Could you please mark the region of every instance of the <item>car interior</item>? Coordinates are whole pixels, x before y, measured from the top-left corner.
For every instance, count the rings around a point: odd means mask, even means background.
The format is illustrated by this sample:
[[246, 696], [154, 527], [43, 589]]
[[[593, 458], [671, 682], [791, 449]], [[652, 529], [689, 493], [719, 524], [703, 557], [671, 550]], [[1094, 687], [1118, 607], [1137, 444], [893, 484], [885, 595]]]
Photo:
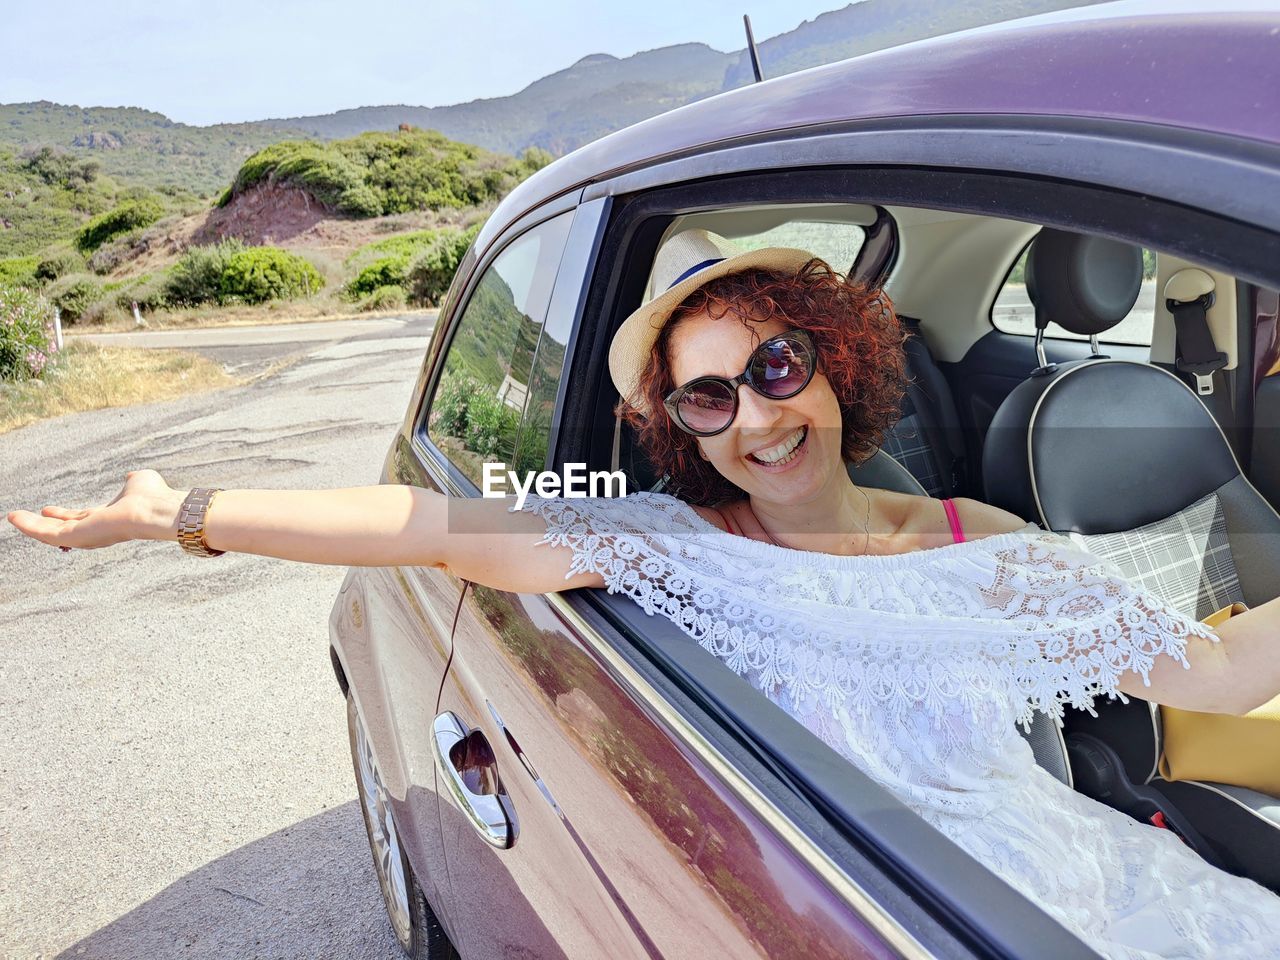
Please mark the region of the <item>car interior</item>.
[[[1274, 355], [1275, 294], [1210, 266], [1120, 241], [1015, 219], [906, 206], [823, 202], [737, 206], [670, 216], [657, 243], [692, 227], [710, 230], [746, 247], [795, 246], [810, 250], [853, 279], [884, 286], [910, 336], [905, 346], [909, 377], [900, 417], [873, 458], [848, 469], [857, 484], [934, 497], [982, 499], [1065, 535], [1119, 566], [1126, 576], [1198, 620], [1237, 601], [1255, 607], [1280, 593], [1280, 449], [1268, 441], [1280, 416], [1280, 364]], [[1027, 737], [1039, 764], [1067, 785], [1142, 821], [1170, 828], [1209, 862], [1280, 892], [1280, 798], [1236, 784], [1161, 777], [1162, 728], [1160, 707], [1132, 698], [1097, 702], [1097, 716], [1071, 709], [1063, 728], [1041, 713]], [[615, 615], [652, 639], [678, 671], [698, 672], [705, 693], [705, 666], [679, 633], [614, 597], [601, 598]], [[626, 427], [615, 419], [607, 442], [612, 468], [626, 472], [630, 490], [662, 490], [663, 484]]]

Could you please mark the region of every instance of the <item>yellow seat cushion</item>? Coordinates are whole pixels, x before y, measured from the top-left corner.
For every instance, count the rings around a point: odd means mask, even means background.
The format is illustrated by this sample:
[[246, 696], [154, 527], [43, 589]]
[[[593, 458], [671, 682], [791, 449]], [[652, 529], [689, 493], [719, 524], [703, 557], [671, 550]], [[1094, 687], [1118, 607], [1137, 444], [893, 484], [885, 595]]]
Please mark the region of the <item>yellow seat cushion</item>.
[[[1250, 788], [1274, 796], [1280, 796], [1280, 696], [1242, 716], [1188, 711], [1162, 706], [1163, 746], [1159, 769], [1164, 780], [1192, 780], [1222, 783]], [[1245, 604], [1237, 602], [1204, 618], [1206, 624], [1216, 627], [1226, 620], [1247, 610]]]

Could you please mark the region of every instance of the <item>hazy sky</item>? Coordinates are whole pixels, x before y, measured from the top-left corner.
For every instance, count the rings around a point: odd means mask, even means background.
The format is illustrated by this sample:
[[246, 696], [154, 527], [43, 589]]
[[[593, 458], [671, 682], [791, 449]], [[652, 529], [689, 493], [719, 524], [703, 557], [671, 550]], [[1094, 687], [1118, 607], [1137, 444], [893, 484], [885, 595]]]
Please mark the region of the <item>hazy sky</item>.
[[844, 6], [849, 0], [553, 0], [519, 3], [508, 0], [306, 0], [162, 0], [60, 0], [50, 6], [32, 2], [7, 3], [0, 35], [0, 103], [44, 100], [88, 106], [142, 106], [183, 122], [200, 124], [324, 113], [348, 107], [399, 103], [434, 106], [512, 93], [592, 52], [620, 56], [680, 42], [703, 42], [723, 52], [745, 47], [741, 16], [749, 13], [757, 41], [787, 31], [825, 11]]

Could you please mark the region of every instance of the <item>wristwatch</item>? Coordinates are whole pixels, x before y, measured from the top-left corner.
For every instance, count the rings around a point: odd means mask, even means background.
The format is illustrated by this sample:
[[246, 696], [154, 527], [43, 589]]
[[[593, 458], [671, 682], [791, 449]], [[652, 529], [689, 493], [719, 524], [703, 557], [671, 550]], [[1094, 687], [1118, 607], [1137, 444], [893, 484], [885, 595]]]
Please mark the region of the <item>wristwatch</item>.
[[205, 542], [204, 529], [206, 514], [215, 494], [223, 488], [197, 488], [192, 489], [185, 498], [179, 509], [178, 520], [178, 541], [183, 549], [187, 552], [199, 557], [211, 557], [223, 554], [224, 550], [214, 550]]

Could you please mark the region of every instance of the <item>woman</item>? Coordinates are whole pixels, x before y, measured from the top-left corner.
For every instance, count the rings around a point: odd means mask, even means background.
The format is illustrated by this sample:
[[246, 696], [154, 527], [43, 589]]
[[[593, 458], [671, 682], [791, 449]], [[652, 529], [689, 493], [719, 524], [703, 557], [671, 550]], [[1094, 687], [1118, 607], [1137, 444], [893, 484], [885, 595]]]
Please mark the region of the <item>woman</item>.
[[[393, 485], [330, 491], [225, 490], [204, 511], [206, 547], [339, 565], [433, 565], [498, 589], [533, 593], [604, 585], [671, 619], [849, 759], [1087, 942], [1109, 957], [1280, 956], [1280, 900], [1260, 886], [1209, 867], [1168, 832], [1142, 825], [1073, 791], [1037, 767], [1014, 725], [1041, 708], [1060, 718], [1065, 703], [1087, 708], [1097, 694], [1132, 693], [1185, 709], [1243, 714], [1280, 690], [1280, 666], [1264, 646], [1280, 625], [1280, 599], [1264, 604], [1212, 631], [1123, 580], [1115, 567], [1014, 515], [970, 499], [943, 501], [857, 487], [844, 467], [874, 451], [898, 410], [903, 375], [902, 332], [884, 295], [850, 283], [802, 250], [738, 252], [715, 235], [689, 230], [664, 245], [654, 271], [658, 295], [626, 320], [610, 346], [610, 372], [649, 457], [682, 497], [643, 492], [621, 500], [529, 498], [523, 512], [495, 500], [452, 500], [422, 489]], [[198, 496], [170, 489], [153, 470], [131, 472], [117, 498], [102, 508], [10, 512], [9, 520], [30, 537], [65, 548], [100, 547], [130, 539], [176, 539], [183, 507], [199, 510]]]

